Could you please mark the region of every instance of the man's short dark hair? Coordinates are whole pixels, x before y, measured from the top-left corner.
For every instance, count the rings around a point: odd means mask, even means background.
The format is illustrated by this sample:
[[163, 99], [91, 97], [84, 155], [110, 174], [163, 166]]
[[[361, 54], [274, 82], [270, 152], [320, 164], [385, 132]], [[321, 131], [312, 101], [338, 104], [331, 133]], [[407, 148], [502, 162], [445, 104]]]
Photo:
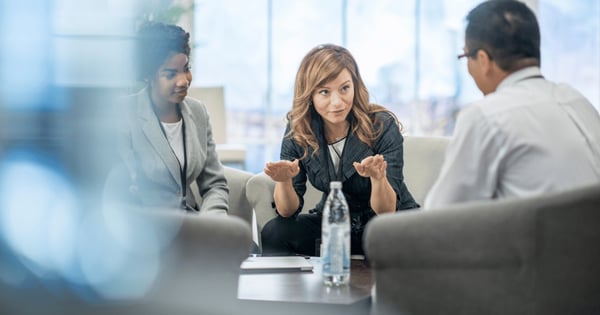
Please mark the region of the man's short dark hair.
[[467, 24], [465, 40], [467, 47], [470, 51], [481, 49], [485, 50], [500, 68], [505, 71], [514, 71], [518, 66], [518, 62], [528, 58], [533, 61], [539, 66], [541, 61], [540, 50], [540, 32], [536, 16], [524, 3], [514, 0], [490, 0], [482, 3], [469, 12], [466, 18]]
[[157, 22], [146, 22], [140, 26], [137, 38], [137, 74], [139, 80], [145, 80], [153, 77], [163, 63], [173, 54], [182, 53], [189, 57], [190, 55], [189, 33], [185, 31], [179, 26]]

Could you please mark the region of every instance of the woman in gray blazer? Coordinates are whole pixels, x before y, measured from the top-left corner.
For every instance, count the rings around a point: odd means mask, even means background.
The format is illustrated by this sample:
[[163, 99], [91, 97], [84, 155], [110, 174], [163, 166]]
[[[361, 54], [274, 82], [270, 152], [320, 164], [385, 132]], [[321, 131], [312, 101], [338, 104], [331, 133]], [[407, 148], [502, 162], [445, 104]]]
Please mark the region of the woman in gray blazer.
[[[138, 34], [138, 47], [137, 56], [139, 64], [138, 75], [145, 83], [145, 87], [138, 93], [128, 97], [125, 105], [126, 123], [121, 129], [120, 142], [120, 153], [130, 178], [129, 199], [141, 206], [157, 208], [179, 208], [191, 211], [203, 211], [207, 210], [224, 212], [228, 210], [228, 188], [223, 169], [216, 152], [209, 117], [204, 104], [186, 95], [192, 79], [189, 62], [190, 49], [188, 33], [178, 26], [153, 22], [142, 25]], [[201, 202], [195, 198], [190, 187], [194, 182], [198, 185]]]

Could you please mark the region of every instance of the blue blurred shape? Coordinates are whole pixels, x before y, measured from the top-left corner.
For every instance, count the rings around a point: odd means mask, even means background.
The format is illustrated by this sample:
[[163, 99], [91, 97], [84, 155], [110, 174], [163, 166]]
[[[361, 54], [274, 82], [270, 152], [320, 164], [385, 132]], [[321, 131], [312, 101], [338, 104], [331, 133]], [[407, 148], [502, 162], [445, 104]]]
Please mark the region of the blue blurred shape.
[[10, 109], [21, 109], [46, 108], [56, 105], [51, 103], [42, 101], [47, 90], [51, 69], [49, 49], [49, 18], [48, 13], [49, 1], [21, 0], [23, 1], [0, 1], [0, 83], [0, 106]]
[[8, 152], [0, 163], [0, 220], [1, 234], [9, 248], [35, 275], [42, 278], [67, 273], [72, 265], [74, 257], [74, 243], [77, 226], [76, 200], [73, 189], [56, 162], [34, 150], [19, 149]]

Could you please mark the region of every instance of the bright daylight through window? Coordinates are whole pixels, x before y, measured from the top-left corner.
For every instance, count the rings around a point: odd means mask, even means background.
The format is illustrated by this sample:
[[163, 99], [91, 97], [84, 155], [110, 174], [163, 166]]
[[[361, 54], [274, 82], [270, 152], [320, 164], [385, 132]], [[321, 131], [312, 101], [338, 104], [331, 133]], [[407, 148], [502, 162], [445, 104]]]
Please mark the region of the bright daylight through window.
[[[395, 112], [403, 124], [405, 133], [416, 135], [451, 135], [457, 110], [482, 96], [468, 75], [464, 61], [456, 61], [456, 55], [462, 52], [465, 14], [480, 1], [473, 0], [418, 0], [406, 1], [384, 0], [295, 1], [277, 0], [251, 1], [232, 0], [212, 1], [197, 0], [195, 4], [194, 27], [195, 48], [194, 55], [194, 86], [224, 86], [228, 125], [228, 142], [245, 144], [248, 150], [246, 167], [249, 171], [260, 172], [266, 161], [279, 159], [279, 147], [285, 124], [285, 115], [291, 106], [295, 73], [303, 55], [314, 46], [323, 43], [343, 44], [354, 54], [370, 92], [372, 101], [383, 104]], [[596, 107], [600, 107], [600, 2], [593, 0], [571, 1], [549, 0], [527, 1], [535, 5], [542, 30], [542, 70], [549, 79], [570, 83], [584, 93]]]

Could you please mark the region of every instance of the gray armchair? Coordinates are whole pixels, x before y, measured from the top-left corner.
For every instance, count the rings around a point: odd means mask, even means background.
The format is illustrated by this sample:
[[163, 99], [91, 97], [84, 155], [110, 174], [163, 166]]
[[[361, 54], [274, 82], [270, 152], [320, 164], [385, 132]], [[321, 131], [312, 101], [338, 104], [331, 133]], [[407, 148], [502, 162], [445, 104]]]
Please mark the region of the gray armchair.
[[376, 283], [373, 314], [504, 314], [600, 314], [600, 214], [600, 184], [570, 191], [523, 199], [470, 203], [423, 211], [410, 211], [377, 217], [368, 224], [365, 235], [366, 252], [373, 266]]
[[[224, 172], [229, 188], [229, 209], [228, 214], [240, 217], [250, 225], [252, 224], [253, 210], [246, 197], [246, 188], [248, 180], [255, 174], [232, 167], [224, 166]], [[201, 200], [196, 186], [193, 182], [192, 190], [197, 200]]]

